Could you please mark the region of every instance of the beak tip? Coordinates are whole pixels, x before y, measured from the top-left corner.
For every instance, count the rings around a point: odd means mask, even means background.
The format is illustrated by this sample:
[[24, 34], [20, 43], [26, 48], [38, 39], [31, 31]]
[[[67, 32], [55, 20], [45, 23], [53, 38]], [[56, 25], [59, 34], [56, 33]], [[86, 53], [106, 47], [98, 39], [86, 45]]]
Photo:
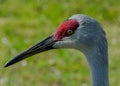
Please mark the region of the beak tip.
[[8, 67], [9, 66], [10, 66], [8, 63], [4, 65], [4, 68]]
[[4, 68], [11, 66], [13, 64], [10, 60], [10, 62], [7, 62], [4, 66]]

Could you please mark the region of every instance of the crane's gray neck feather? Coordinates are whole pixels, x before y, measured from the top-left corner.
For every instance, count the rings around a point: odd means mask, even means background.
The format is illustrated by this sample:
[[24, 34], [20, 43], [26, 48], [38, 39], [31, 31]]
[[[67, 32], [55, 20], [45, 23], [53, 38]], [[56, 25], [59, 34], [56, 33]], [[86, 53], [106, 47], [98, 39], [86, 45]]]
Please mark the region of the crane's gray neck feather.
[[89, 48], [90, 49], [84, 52], [83, 50], [84, 55], [85, 54], [89, 64], [92, 78], [92, 86], [109, 86], [108, 73], [108, 53], [107, 42], [105, 38], [104, 40], [103, 40], [93, 47]]

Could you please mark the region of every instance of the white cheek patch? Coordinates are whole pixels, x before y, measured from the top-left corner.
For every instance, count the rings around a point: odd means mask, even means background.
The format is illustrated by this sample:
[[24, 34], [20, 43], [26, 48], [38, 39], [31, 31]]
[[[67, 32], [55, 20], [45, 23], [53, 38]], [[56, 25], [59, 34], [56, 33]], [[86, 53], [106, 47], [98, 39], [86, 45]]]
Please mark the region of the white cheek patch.
[[61, 41], [59, 41], [54, 44], [53, 47], [56, 48], [75, 48], [75, 44], [74, 41], [68, 40], [63, 41], [65, 40]]
[[63, 43], [60, 41], [56, 42], [53, 46], [55, 48], [62, 48]]

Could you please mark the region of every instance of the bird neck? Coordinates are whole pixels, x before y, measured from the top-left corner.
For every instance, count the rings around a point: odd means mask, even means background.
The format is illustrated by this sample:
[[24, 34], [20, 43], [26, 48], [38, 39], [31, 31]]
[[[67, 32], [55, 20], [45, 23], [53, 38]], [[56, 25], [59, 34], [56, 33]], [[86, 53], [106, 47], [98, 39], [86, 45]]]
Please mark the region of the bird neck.
[[106, 46], [98, 45], [93, 48], [92, 48], [88, 51], [87, 52], [85, 55], [86, 55], [88, 63], [89, 63], [91, 75], [92, 77], [92, 86], [109, 86], [108, 73], [108, 53], [107, 44], [104, 45]]

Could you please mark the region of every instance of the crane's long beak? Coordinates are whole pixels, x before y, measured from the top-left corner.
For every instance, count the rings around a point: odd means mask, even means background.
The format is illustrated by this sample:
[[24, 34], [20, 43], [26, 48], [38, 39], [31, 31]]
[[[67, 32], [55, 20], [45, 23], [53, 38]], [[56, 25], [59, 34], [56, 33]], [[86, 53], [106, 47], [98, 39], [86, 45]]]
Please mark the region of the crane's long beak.
[[6, 64], [5, 65], [4, 67], [7, 67], [20, 61], [26, 58], [41, 52], [46, 51], [52, 49], [54, 49], [53, 46], [56, 41], [54, 39], [53, 41], [53, 36], [54, 35], [50, 36], [45, 39], [32, 47], [25, 51], [21, 53], [12, 59]]

